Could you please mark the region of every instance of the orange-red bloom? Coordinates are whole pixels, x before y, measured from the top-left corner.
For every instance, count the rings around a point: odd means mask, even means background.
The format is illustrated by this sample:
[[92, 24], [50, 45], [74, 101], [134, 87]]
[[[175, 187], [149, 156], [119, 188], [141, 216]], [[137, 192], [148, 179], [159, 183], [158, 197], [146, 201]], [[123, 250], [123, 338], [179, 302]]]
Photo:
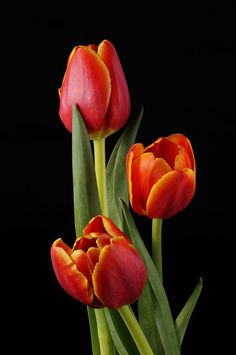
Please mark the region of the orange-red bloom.
[[83, 231], [83, 236], [76, 239], [72, 249], [63, 242], [62, 239], [57, 239], [53, 244], [51, 248], [51, 257], [52, 263], [57, 279], [65, 291], [74, 298], [92, 307], [97, 308], [105, 307], [114, 308], [118, 308], [124, 305], [129, 304], [137, 300], [143, 289], [147, 277], [145, 265], [134, 246], [130, 242], [128, 238], [106, 217], [102, 216], [97, 216], [92, 219]]
[[73, 49], [69, 57], [66, 70], [61, 87], [59, 90], [60, 103], [59, 116], [68, 130], [72, 132], [72, 105], [76, 103], [82, 115], [90, 137], [90, 139], [98, 139], [103, 138], [120, 129], [127, 121], [130, 111], [130, 98], [126, 79], [120, 61], [114, 46], [109, 40], [103, 40], [99, 45], [77, 46]]
[[128, 182], [130, 201], [131, 205], [135, 212], [141, 215], [145, 215], [151, 218], [158, 218], [162, 219], [170, 217], [184, 209], [190, 202], [195, 192], [196, 174], [195, 158], [190, 141], [183, 134], [173, 134], [167, 137], [162, 137], [157, 140], [146, 148], [140, 143], [134, 144], [130, 149], [126, 158], [126, 166]]

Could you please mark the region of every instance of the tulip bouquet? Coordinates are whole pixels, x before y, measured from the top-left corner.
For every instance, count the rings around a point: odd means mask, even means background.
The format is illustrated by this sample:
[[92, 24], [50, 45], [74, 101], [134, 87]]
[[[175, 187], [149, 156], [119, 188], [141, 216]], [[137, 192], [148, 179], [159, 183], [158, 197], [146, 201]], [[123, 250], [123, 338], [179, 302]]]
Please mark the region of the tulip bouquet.
[[[74, 48], [69, 57], [66, 70], [59, 93], [60, 103], [59, 115], [66, 128], [72, 133], [72, 156], [75, 238], [74, 245], [70, 247], [60, 237], [51, 245], [51, 259], [56, 278], [63, 289], [72, 297], [86, 306], [91, 337], [91, 354], [96, 355], [133, 355], [138, 354], [177, 355], [181, 353], [181, 345], [192, 313], [202, 289], [202, 282], [201, 278], [176, 319], [173, 318], [162, 278], [162, 220], [167, 219], [186, 208], [195, 193], [196, 169], [194, 153], [189, 139], [181, 133], [172, 134], [166, 137], [161, 137], [145, 148], [142, 143], [135, 143], [137, 132], [142, 118], [143, 108], [135, 119], [130, 119], [130, 97], [127, 82], [116, 49], [110, 41], [104, 40], [98, 45], [78, 46]], [[135, 223], [134, 214], [146, 216], [152, 224], [150, 230], [151, 248], [146, 245], [147, 235], [142, 236]], [[107, 160], [105, 142], [107, 137], [123, 127], [123, 130]]]

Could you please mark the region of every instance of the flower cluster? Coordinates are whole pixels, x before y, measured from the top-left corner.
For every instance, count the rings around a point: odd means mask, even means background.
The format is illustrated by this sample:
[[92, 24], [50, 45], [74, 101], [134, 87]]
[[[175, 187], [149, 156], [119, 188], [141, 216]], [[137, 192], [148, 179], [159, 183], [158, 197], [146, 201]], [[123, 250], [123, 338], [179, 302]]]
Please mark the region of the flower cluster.
[[[182, 133], [173, 133], [166, 137], [160, 137], [146, 148], [140, 143], [135, 142], [137, 131], [142, 117], [142, 113], [134, 120], [129, 120], [131, 104], [129, 90], [119, 57], [113, 44], [108, 40], [104, 40], [98, 45], [93, 44], [76, 46], [70, 54], [59, 94], [60, 104], [59, 115], [64, 125], [72, 135], [72, 153], [75, 235], [74, 245], [70, 247], [60, 238], [56, 239], [51, 246], [51, 259], [56, 278], [61, 286], [72, 298], [87, 305], [93, 354], [140, 354], [144, 355], [161, 354], [181, 354], [181, 346], [188, 323], [202, 289], [202, 282], [201, 278], [177, 318], [173, 319], [167, 296], [162, 281], [162, 259], [161, 244], [162, 220], [170, 218], [187, 207], [194, 195], [196, 183], [196, 167], [194, 153], [189, 139]], [[134, 222], [129, 206], [139, 215], [147, 216], [152, 222], [152, 250], [149, 251]], [[107, 163], [105, 153], [105, 139], [126, 125]], [[138, 315], [131, 307], [136, 301], [138, 309]]]

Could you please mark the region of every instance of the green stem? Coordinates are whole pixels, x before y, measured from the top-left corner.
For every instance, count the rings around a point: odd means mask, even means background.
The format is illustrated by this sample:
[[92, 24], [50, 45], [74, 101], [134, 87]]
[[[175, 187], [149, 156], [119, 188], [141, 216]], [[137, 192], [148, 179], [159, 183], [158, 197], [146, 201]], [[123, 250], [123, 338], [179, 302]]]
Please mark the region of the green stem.
[[106, 165], [105, 144], [105, 138], [97, 140], [93, 140], [94, 146], [94, 152], [95, 168], [98, 190], [100, 202], [103, 215], [107, 215], [107, 197], [106, 176]]
[[97, 328], [99, 341], [100, 347], [100, 354], [103, 355], [112, 355], [114, 352], [114, 347], [113, 343], [108, 326], [105, 314], [103, 309], [95, 309], [95, 313], [97, 324]]
[[141, 329], [139, 324], [135, 316], [128, 306], [124, 306], [118, 309], [118, 310], [127, 327], [135, 342], [140, 353], [140, 355], [154, 355], [149, 343], [148, 342], [142, 330]]
[[[105, 143], [105, 138], [93, 141], [94, 147], [94, 153], [95, 171], [98, 189], [99, 197], [102, 213], [103, 215], [107, 215], [107, 198], [106, 175], [106, 166]], [[114, 353], [114, 345], [110, 333], [104, 311], [103, 309], [95, 309], [95, 313], [97, 324], [97, 329], [100, 347], [100, 355], [110, 355]]]
[[162, 219], [159, 219], [155, 218], [157, 219], [152, 219], [152, 258], [158, 270], [160, 278], [163, 281], [162, 259]]
[[98, 335], [97, 326], [97, 322], [95, 313], [95, 309], [91, 308], [92, 307], [87, 306], [87, 311], [89, 322], [91, 339], [92, 353], [94, 355], [100, 355], [100, 347]]

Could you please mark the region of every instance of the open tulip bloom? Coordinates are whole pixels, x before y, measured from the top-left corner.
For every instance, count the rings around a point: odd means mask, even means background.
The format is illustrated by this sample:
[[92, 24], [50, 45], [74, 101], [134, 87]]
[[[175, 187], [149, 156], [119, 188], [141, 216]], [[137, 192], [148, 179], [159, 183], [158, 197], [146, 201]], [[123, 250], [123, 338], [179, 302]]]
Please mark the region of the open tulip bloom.
[[83, 236], [76, 239], [72, 250], [60, 239], [56, 240], [52, 245], [51, 254], [53, 266], [58, 279], [65, 291], [73, 297], [89, 306], [96, 308], [106, 307], [111, 308], [118, 308], [136, 301], [142, 292], [146, 279], [146, 269], [143, 261], [134, 247], [126, 236], [105, 216], [96, 216], [91, 220], [83, 231]]
[[[110, 41], [104, 40], [98, 45], [76, 46], [69, 57], [66, 70], [59, 93], [60, 104], [59, 115], [66, 128], [72, 133], [72, 153], [75, 241], [71, 248], [62, 238], [55, 239], [51, 247], [52, 269], [61, 288], [71, 297], [84, 304], [87, 308], [91, 338], [91, 351], [93, 355], [111, 355], [116, 354], [139, 355], [181, 355], [181, 347], [188, 324], [202, 289], [202, 281], [201, 277], [176, 319], [173, 318], [167, 295], [163, 283], [161, 239], [162, 239], [162, 219], [167, 220], [187, 207], [194, 196], [196, 181], [196, 167], [193, 149], [189, 139], [182, 133], [171, 133], [168, 137], [157, 137], [156, 141], [145, 148], [142, 143], [135, 142], [143, 111], [134, 119], [128, 120], [130, 109], [130, 98], [125, 76], [116, 49]], [[138, 215], [146, 216], [152, 223], [151, 236], [152, 243], [151, 250], [146, 246], [147, 233], [142, 237], [135, 224], [130, 208]], [[107, 162], [105, 154], [105, 138], [126, 125]]]
[[139, 143], [132, 146], [127, 155], [127, 175], [129, 188], [130, 202], [133, 208], [138, 214], [145, 215], [151, 218], [160, 218], [162, 219], [170, 217], [184, 209], [192, 199], [195, 189], [195, 161], [193, 152], [190, 141], [183, 134], [173, 134], [168, 137], [162, 137], [146, 148], [144, 149], [143, 145]]

